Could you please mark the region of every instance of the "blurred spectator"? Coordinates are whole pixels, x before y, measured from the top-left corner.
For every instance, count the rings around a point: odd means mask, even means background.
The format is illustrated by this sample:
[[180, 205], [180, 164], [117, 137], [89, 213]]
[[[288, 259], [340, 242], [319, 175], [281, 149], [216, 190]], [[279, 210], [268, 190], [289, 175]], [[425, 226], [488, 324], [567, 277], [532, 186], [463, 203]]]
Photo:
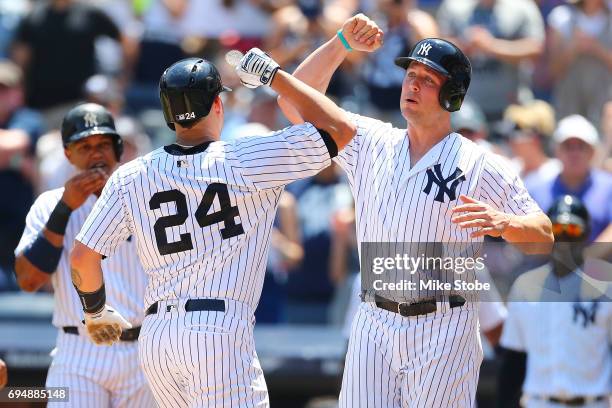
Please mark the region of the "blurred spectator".
[[287, 191], [283, 191], [279, 199], [279, 203], [271, 238], [271, 243], [268, 258], [262, 293], [255, 315], [257, 323], [279, 323], [284, 321], [286, 317], [286, 284], [288, 271], [298, 265], [302, 260], [304, 255], [299, 236], [299, 224], [295, 197]]
[[22, 68], [26, 74], [26, 100], [28, 106], [41, 110], [49, 128], [58, 128], [65, 112], [81, 95], [84, 82], [96, 72], [95, 42], [98, 37], [107, 36], [116, 40], [120, 40], [119, 30], [109, 17], [102, 11], [88, 4], [72, 0], [49, 0], [36, 5], [32, 12], [22, 20], [16, 33], [13, 51], [13, 58]]
[[433, 17], [416, 7], [416, 0], [377, 0], [378, 14], [374, 14], [372, 17], [384, 32], [384, 44], [374, 53], [359, 53], [365, 58], [361, 74], [369, 92], [369, 100], [375, 110], [373, 115], [384, 121], [392, 123], [397, 126], [402, 126], [406, 123], [398, 109], [398, 101], [400, 100], [402, 84], [406, 71], [394, 63], [395, 58], [402, 55], [407, 55], [415, 43], [426, 37], [439, 37], [438, 27]]
[[[232, 104], [227, 104], [228, 110], [224, 127], [221, 138], [226, 141], [246, 136], [250, 136], [258, 134], [263, 135], [279, 128], [279, 109], [276, 101], [277, 95], [268, 88], [259, 88], [253, 91], [249, 90], [245, 92], [244, 87], [237, 89], [236, 95], [231, 96], [246, 99]], [[224, 109], [227, 107], [224, 102]]]
[[588, 120], [579, 115], [572, 115], [560, 120], [553, 136], [556, 155], [563, 167], [557, 176], [547, 179], [534, 179], [525, 185], [532, 196], [541, 208], [549, 208], [554, 200], [561, 196], [568, 194], [578, 197], [586, 205], [591, 217], [591, 233], [589, 237], [589, 242], [595, 240], [609, 225], [612, 221], [612, 174], [595, 168], [593, 164], [594, 153], [599, 141], [596, 129]]
[[289, 186], [289, 190], [294, 194], [297, 200], [299, 221], [304, 252], [303, 262], [289, 273], [287, 285], [287, 319], [289, 323], [300, 323], [323, 324], [328, 322], [329, 305], [334, 295], [335, 288], [330, 275], [330, 256], [333, 237], [330, 222], [335, 212], [350, 209], [352, 205], [352, 196], [348, 185], [342, 181], [334, 164], [311, 178]]
[[[225, 48], [239, 49], [244, 52], [255, 46], [260, 47], [264, 38], [268, 33], [270, 25], [270, 13], [276, 9], [274, 0], [210, 0], [206, 1], [192, 0], [194, 9], [189, 13], [188, 21], [197, 27], [197, 35], [208, 41], [212, 40], [219, 43]], [[201, 16], [206, 16], [205, 20]]]
[[[187, 21], [193, 2], [189, 0], [151, 0], [141, 9], [143, 26], [137, 58], [131, 83], [127, 93], [127, 106], [136, 113], [149, 108], [159, 109], [158, 83], [161, 75], [166, 67], [185, 57], [183, 42], [190, 36], [194, 36], [196, 29], [193, 25], [193, 19], [197, 16], [192, 16], [191, 24]], [[199, 25], [210, 20], [205, 13], [197, 15], [200, 20]]]
[[290, 72], [316, 48], [329, 38], [335, 26], [325, 17], [323, 0], [297, 0], [294, 5], [290, 5], [282, 8], [272, 15], [271, 27], [264, 44], [266, 51], [285, 69]]
[[135, 1], [117, 0], [88, 0], [89, 3], [104, 11], [121, 31], [121, 36], [122, 40], [121, 44], [107, 37], [102, 37], [96, 40], [96, 50], [97, 62], [100, 72], [120, 79], [122, 86], [126, 85], [133, 70], [137, 56], [140, 39], [142, 37], [143, 25], [136, 13]]
[[487, 141], [488, 137], [488, 128], [484, 114], [482, 110], [473, 100], [465, 100], [462, 105], [459, 111], [453, 112], [451, 115], [451, 125], [454, 131], [474, 142], [489, 151], [494, 151], [493, 145]]
[[473, 71], [472, 80], [468, 94], [484, 111], [488, 121], [499, 120], [508, 105], [517, 101], [521, 86], [519, 71], [519, 64], [526, 59], [538, 57], [542, 50], [544, 39], [544, 24], [537, 6], [530, 0], [445, 0], [438, 10], [437, 19], [443, 36], [448, 37], [464, 51], [470, 59]]
[[612, 173], [612, 101], [605, 104], [602, 113], [601, 127], [603, 139], [603, 144], [598, 162], [601, 168], [606, 171]]
[[114, 117], [118, 117], [123, 112], [124, 98], [117, 80], [105, 75], [97, 74], [87, 79], [83, 88], [83, 94], [86, 102], [96, 103], [101, 105], [108, 109]]
[[5, 59], [10, 56], [9, 49], [12, 42], [14, 34], [21, 19], [26, 15], [30, 8], [30, 0], [0, 0], [0, 59]]
[[18, 243], [20, 231], [24, 229], [27, 210], [33, 202], [36, 179], [36, 173], [34, 155], [34, 148], [37, 140], [44, 128], [42, 118], [36, 112], [23, 107], [22, 73], [18, 66], [8, 61], [0, 62], [0, 190], [9, 193], [10, 197], [0, 201], [0, 289], [15, 288], [12, 271], [14, 260], [12, 253]]
[[514, 159], [518, 161], [519, 170], [521, 177], [526, 184], [530, 185], [539, 180], [548, 180], [558, 175], [562, 165], [558, 160], [550, 158], [546, 153], [550, 138], [555, 126], [554, 110], [547, 102], [537, 100], [523, 105], [510, 105], [504, 113], [504, 120], [512, 127], [506, 131], [504, 135], [507, 139]]
[[586, 117], [598, 128], [604, 104], [612, 99], [612, 13], [606, 0], [581, 0], [579, 1], [568, 1], [569, 4], [559, 6], [552, 11], [548, 18], [550, 37], [550, 68], [555, 79], [554, 98], [557, 114], [561, 117], [576, 113]]
[[498, 381], [498, 407], [517, 407], [522, 388], [521, 406], [529, 408], [550, 408], [566, 406], [577, 406], [593, 408], [609, 408], [612, 391], [612, 305], [610, 301], [610, 283], [592, 280], [583, 273], [583, 258], [582, 249], [588, 238], [589, 214], [574, 196], [561, 196], [548, 212], [553, 224], [555, 243], [552, 261], [520, 276], [512, 287], [508, 305], [508, 314], [501, 340], [503, 350]]
[[121, 159], [121, 163], [126, 163], [148, 153], [152, 150], [152, 147], [150, 139], [141, 126], [134, 118], [127, 116], [122, 116], [117, 119], [115, 123], [116, 130], [121, 136], [123, 141], [124, 149]]

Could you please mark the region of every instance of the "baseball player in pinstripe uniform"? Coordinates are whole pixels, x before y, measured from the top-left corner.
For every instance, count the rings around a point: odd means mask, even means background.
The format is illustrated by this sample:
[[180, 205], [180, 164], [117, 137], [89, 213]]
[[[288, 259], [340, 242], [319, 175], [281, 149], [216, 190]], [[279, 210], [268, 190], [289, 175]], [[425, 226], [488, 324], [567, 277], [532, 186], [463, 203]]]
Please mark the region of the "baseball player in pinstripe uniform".
[[59, 330], [56, 347], [45, 385], [52, 387], [69, 387], [69, 407], [141, 407], [154, 405], [154, 400], [139, 363], [137, 341], [140, 325], [144, 317], [143, 306], [146, 277], [136, 255], [134, 240], [129, 236], [117, 243], [117, 251], [101, 263], [109, 288], [108, 297], [117, 310], [134, 328], [123, 332], [119, 344], [114, 347], [99, 347], [94, 344], [97, 338], [89, 339], [82, 323], [82, 307], [73, 287], [69, 266], [69, 250], [112, 171], [116, 168], [122, 151], [122, 141], [115, 129], [112, 115], [103, 107], [96, 104], [84, 104], [74, 107], [65, 117], [62, 126], [62, 136], [66, 157], [79, 171], [77, 175], [68, 180], [63, 188], [47, 191], [40, 195], [28, 213], [24, 232], [16, 250], [16, 272], [19, 285], [26, 291], [35, 291], [49, 281], [53, 284], [55, 303], [53, 323]]
[[[438, 39], [424, 39], [416, 44], [407, 57], [397, 58], [396, 63], [406, 71], [400, 104], [401, 112], [407, 122], [407, 129], [398, 129], [380, 121], [351, 113], [350, 118], [357, 127], [357, 134], [335, 159], [347, 174], [355, 199], [357, 236], [360, 244], [367, 242], [401, 242], [478, 243], [485, 235], [500, 236], [510, 242], [551, 242], [550, 222], [530, 197], [515, 173], [497, 158], [458, 134], [451, 132], [450, 112], [459, 109], [469, 86], [471, 71], [470, 63], [463, 53], [451, 43]], [[385, 299], [362, 302], [352, 325], [340, 398], [340, 407], [467, 407], [473, 405], [482, 353], [477, 327], [477, 302], [466, 302], [466, 292], [438, 298], [417, 289], [401, 302]], [[362, 14], [346, 21], [336, 36], [320, 47], [299, 66], [294, 75], [324, 93], [332, 75], [351, 49], [371, 51], [380, 32], [374, 23]], [[281, 98], [279, 102], [292, 122], [298, 124], [302, 120], [293, 110], [296, 105]]]
[[301, 115], [309, 122], [263, 136], [244, 137], [231, 142], [219, 141], [223, 120], [223, 104], [219, 94], [225, 90], [216, 67], [208, 61], [194, 58], [177, 62], [165, 71], [160, 81], [160, 95], [167, 123], [176, 133], [176, 143], [156, 150], [123, 166], [112, 176], [77, 238], [71, 258], [74, 282], [83, 301], [88, 329], [109, 341], [115, 341], [122, 320], [106, 306], [100, 262], [102, 255], [110, 256], [127, 236], [135, 234], [138, 254], [149, 277], [145, 298], [146, 314], [139, 342], [143, 368], [159, 405], [167, 407], [263, 407], [269, 405], [267, 388], [255, 350], [253, 337], [254, 313], [262, 288], [273, 221], [283, 186], [294, 180], [314, 175], [331, 163], [331, 158], [353, 137], [355, 130], [342, 110], [325, 97], [281, 70], [271, 58], [256, 48], [244, 55], [236, 71], [246, 87], [268, 85], [292, 102], [301, 101]]

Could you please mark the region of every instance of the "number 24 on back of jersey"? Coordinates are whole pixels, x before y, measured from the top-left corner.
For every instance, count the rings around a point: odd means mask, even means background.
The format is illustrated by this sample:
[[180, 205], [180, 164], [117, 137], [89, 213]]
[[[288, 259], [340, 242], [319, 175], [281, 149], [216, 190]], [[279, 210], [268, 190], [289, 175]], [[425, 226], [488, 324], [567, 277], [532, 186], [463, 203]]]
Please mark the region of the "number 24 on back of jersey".
[[[161, 255], [166, 255], [186, 251], [193, 249], [192, 237], [190, 233], [181, 233], [179, 241], [168, 242], [167, 228], [183, 225], [189, 216], [186, 195], [178, 190], [174, 189], [155, 193], [149, 201], [149, 208], [153, 210], [160, 209], [162, 203], [174, 203], [176, 207], [176, 213], [158, 218], [153, 227], [158, 250]], [[193, 215], [200, 227], [204, 228], [223, 221], [225, 227], [220, 229], [223, 240], [243, 234], [244, 230], [241, 224], [236, 222], [235, 218], [240, 216], [238, 206], [232, 206], [226, 184], [218, 183], [213, 183], [208, 186], [198, 207]], [[218, 197], [221, 209], [209, 214], [215, 197]]]

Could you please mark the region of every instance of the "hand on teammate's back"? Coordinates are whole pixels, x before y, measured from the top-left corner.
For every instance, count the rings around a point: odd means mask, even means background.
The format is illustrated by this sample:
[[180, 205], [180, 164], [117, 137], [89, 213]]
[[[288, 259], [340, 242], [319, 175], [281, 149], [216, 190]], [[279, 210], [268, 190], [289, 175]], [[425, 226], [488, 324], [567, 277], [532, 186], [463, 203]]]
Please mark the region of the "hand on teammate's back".
[[95, 313], [85, 313], [85, 323], [87, 327], [87, 331], [89, 336], [95, 344], [101, 345], [102, 344], [111, 345], [119, 340], [123, 329], [129, 329], [133, 326], [128, 322], [116, 311], [111, 307], [106, 305], [101, 310]]
[[87, 199], [92, 194], [103, 189], [108, 177], [104, 171], [98, 168], [94, 168], [82, 172], [76, 175], [67, 181], [65, 185], [65, 189], [61, 200], [73, 210], [80, 207]]
[[351, 47], [353, 49], [358, 51], [373, 52], [382, 46], [384, 34], [375, 22], [363, 14], [360, 13], [346, 20], [342, 27], [342, 33]]
[[239, 63], [235, 68], [236, 72], [242, 83], [244, 85], [249, 88], [256, 88], [262, 85], [270, 86], [271, 83], [276, 72], [279, 68], [279, 64], [274, 61], [270, 56], [258, 48], [251, 48], [242, 58]]

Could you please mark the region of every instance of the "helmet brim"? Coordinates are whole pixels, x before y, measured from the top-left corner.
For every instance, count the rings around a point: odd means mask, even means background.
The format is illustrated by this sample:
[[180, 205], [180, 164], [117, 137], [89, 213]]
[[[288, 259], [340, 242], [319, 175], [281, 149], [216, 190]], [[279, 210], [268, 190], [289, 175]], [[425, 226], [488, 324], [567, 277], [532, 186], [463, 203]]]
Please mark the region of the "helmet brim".
[[411, 62], [415, 61], [423, 64], [445, 76], [450, 78], [450, 75], [448, 71], [440, 65], [430, 60], [424, 58], [418, 57], [399, 57], [395, 59], [395, 64], [403, 69], [407, 69]]
[[116, 130], [110, 127], [105, 126], [96, 127], [90, 128], [84, 131], [74, 134], [69, 138], [69, 142], [64, 145], [64, 147], [70, 144], [91, 136], [96, 135], [107, 135], [115, 137], [120, 137]]

